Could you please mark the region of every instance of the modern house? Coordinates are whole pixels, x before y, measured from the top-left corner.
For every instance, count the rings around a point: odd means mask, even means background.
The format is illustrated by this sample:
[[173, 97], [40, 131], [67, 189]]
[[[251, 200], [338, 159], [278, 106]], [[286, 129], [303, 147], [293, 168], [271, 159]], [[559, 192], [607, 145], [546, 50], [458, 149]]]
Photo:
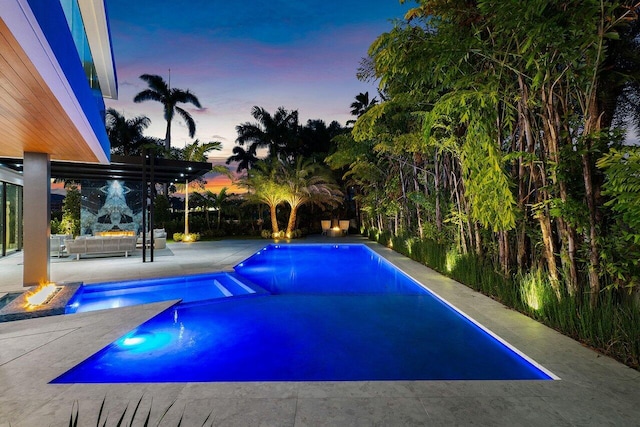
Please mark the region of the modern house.
[[19, 171], [0, 165], [0, 255], [20, 249], [24, 251], [24, 285], [29, 286], [47, 281], [49, 277], [50, 191], [51, 161], [108, 164], [110, 159], [110, 146], [104, 126], [104, 98], [117, 98], [117, 83], [105, 0], [0, 0], [0, 157], [22, 159], [23, 170]]

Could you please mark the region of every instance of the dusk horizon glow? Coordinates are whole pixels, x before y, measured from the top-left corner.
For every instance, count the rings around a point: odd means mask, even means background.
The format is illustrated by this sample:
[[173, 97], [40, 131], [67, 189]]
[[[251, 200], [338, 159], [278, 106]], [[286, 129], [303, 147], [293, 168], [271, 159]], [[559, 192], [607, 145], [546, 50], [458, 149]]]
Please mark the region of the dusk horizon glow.
[[351, 118], [349, 107], [358, 93], [368, 91], [372, 97], [377, 95], [376, 85], [357, 81], [356, 74], [359, 63], [376, 37], [393, 28], [393, 20], [402, 19], [410, 4], [401, 5], [398, 0], [354, 1], [311, 1], [302, 3], [282, 1], [261, 2], [253, 0], [240, 3], [200, 0], [182, 3], [172, 0], [142, 1], [107, 0], [119, 86], [119, 100], [107, 100], [107, 106], [117, 110], [128, 118], [144, 114], [152, 120], [145, 134], [164, 139], [166, 126], [160, 103], [153, 102], [133, 103], [133, 97], [148, 86], [138, 77], [143, 74], [159, 74], [174, 87], [192, 91], [199, 99], [203, 108], [198, 109], [190, 105], [184, 106], [196, 120], [196, 136], [190, 138], [183, 122], [178, 117], [174, 118], [172, 129], [172, 145], [179, 148], [194, 140], [222, 142], [223, 151], [211, 153], [211, 157], [227, 159], [235, 145], [236, 125], [253, 120], [250, 114], [251, 108], [257, 105], [273, 113], [280, 105], [288, 110], [298, 110], [302, 126], [310, 119], [320, 119], [328, 124], [334, 120], [343, 125]]

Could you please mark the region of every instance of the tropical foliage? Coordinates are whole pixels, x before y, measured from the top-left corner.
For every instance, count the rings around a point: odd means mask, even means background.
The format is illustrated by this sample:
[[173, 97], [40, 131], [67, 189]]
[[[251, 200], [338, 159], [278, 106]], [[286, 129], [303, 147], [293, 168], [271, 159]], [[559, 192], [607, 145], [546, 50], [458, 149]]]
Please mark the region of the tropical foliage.
[[295, 164], [281, 169], [281, 179], [284, 184], [284, 202], [289, 205], [290, 211], [289, 218], [285, 234], [286, 237], [291, 237], [296, 226], [297, 212], [300, 207], [307, 204], [314, 204], [323, 209], [327, 206], [336, 207], [342, 200], [342, 193], [334, 182], [327, 169], [319, 164], [299, 157]]
[[81, 194], [79, 188], [75, 182], [70, 181], [65, 183], [66, 195], [63, 201], [62, 214], [62, 218], [60, 223], [58, 226], [58, 232], [75, 236], [79, 236], [81, 229], [81, 220], [80, 216], [81, 210]]
[[[284, 202], [287, 193], [287, 189], [280, 179], [277, 173], [277, 167], [270, 165], [267, 161], [263, 161], [247, 172], [240, 182], [243, 187], [248, 190], [244, 197], [250, 203], [264, 203], [269, 209], [271, 224], [272, 235], [277, 238], [280, 234], [280, 231], [277, 219], [277, 207]], [[273, 160], [272, 163], [277, 163]]]
[[145, 116], [137, 116], [133, 118], [127, 119], [115, 109], [109, 108], [106, 112], [106, 126], [107, 134], [111, 144], [111, 153], [114, 154], [128, 156], [140, 156], [144, 147], [158, 147], [158, 142], [156, 138], [146, 136], [142, 133], [147, 129], [151, 122], [149, 118]]
[[[261, 159], [278, 160], [285, 163], [293, 164], [300, 158], [312, 159], [321, 162], [334, 148], [333, 138], [345, 132], [345, 130], [336, 120], [327, 125], [323, 120], [308, 120], [307, 124], [303, 126], [299, 123], [297, 110], [290, 111], [280, 106], [273, 115], [261, 107], [253, 106], [251, 113], [256, 122], [246, 122], [235, 127], [238, 134], [236, 141], [238, 145], [233, 148], [233, 155], [228, 158], [226, 163], [237, 162], [237, 172], [250, 169]], [[264, 158], [259, 157], [259, 150], [266, 151]]]
[[299, 158], [293, 165], [273, 159], [260, 162], [243, 177], [242, 184], [249, 191], [244, 197], [249, 202], [266, 204], [269, 208], [271, 223], [272, 237], [282, 237], [277, 219], [277, 207], [285, 203], [289, 208], [289, 215], [284, 236], [288, 238], [292, 237], [296, 228], [297, 212], [302, 205], [313, 204], [321, 208], [335, 206], [342, 201], [342, 193], [338, 188], [328, 170], [323, 165]]
[[[507, 289], [515, 290], [521, 280], [544, 273], [544, 282], [561, 308], [573, 307], [569, 317], [591, 310], [604, 304], [626, 304], [638, 295], [639, 260], [637, 149], [622, 144], [624, 131], [640, 113], [638, 37], [640, 29], [637, 2], [625, 1], [478, 0], [421, 0], [393, 30], [377, 37], [359, 71], [360, 78], [377, 80], [382, 101], [367, 108], [351, 108], [358, 118], [351, 133], [336, 139], [338, 149], [326, 161], [356, 188], [362, 223], [386, 243], [400, 235], [452, 246], [441, 251], [445, 258], [490, 265], [506, 280]], [[505, 292], [518, 300], [519, 292]]]
[[[215, 150], [221, 150], [222, 145], [219, 141], [204, 143], [201, 144], [199, 140], [195, 140], [193, 143], [186, 145], [183, 149], [178, 151], [177, 157], [181, 160], [197, 162], [206, 162], [208, 158], [208, 153]], [[185, 195], [184, 224], [184, 236], [189, 236], [189, 190], [190, 182], [186, 179], [184, 184], [176, 184], [180, 187], [184, 189]], [[226, 173], [228, 169], [222, 167], [223, 170], [217, 167], [216, 171]], [[204, 184], [201, 179], [196, 182], [202, 187]]]

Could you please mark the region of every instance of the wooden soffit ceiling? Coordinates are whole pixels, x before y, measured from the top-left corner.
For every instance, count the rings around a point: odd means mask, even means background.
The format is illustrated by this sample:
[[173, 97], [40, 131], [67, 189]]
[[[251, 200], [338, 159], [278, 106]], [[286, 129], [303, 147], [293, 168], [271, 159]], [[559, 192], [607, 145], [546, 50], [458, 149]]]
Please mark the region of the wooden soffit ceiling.
[[98, 162], [98, 159], [62, 106], [11, 32], [4, 21], [0, 17], [0, 156], [11, 157], [22, 157], [24, 152], [34, 152], [49, 153], [52, 159], [71, 161]]

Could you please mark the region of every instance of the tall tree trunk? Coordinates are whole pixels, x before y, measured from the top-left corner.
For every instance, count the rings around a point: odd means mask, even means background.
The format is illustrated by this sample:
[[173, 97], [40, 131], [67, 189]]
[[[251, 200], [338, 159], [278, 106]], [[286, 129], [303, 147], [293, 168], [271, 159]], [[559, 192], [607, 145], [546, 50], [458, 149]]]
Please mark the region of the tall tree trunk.
[[[546, 153], [547, 156], [554, 166], [550, 169], [551, 181], [557, 186], [559, 194], [563, 204], [567, 204], [569, 200], [567, 187], [565, 181], [558, 178], [558, 169], [562, 167], [562, 160], [560, 154], [560, 131], [562, 122], [560, 115], [562, 108], [557, 101], [552, 89], [542, 90], [542, 99], [544, 104], [543, 117]], [[573, 296], [578, 292], [578, 279], [576, 254], [575, 231], [571, 225], [561, 216], [557, 219], [562, 243], [560, 249], [563, 255], [560, 259], [565, 267], [565, 271], [569, 271], [566, 284], [568, 293]]]
[[[167, 120], [167, 125], [165, 137], [165, 148], [166, 152], [164, 157], [167, 159], [170, 153], [171, 141], [171, 120]], [[164, 182], [163, 187], [163, 192], [166, 197], [169, 198], [169, 184]], [[152, 156], [155, 152], [155, 150], [151, 150]]]
[[464, 198], [464, 192], [462, 192], [462, 199], [466, 220], [466, 225], [465, 230], [467, 231], [468, 243], [468, 247], [474, 247], [477, 255], [481, 256], [480, 252], [478, 249], [478, 243], [475, 238], [477, 235], [477, 221], [471, 221], [470, 209], [469, 204], [466, 198]]
[[271, 204], [270, 206], [269, 204], [271, 221], [272, 231], [273, 234], [277, 234], [279, 233], [279, 229], [277, 219], [277, 212], [276, 210], [277, 206], [273, 204]]
[[[419, 237], [422, 238], [424, 237], [421, 214], [421, 208], [419, 203], [415, 203], [416, 215], [418, 229]], [[414, 191], [419, 194], [420, 189], [417, 175], [418, 173], [417, 166], [414, 160], [413, 167], [413, 175]]]
[[551, 224], [549, 216], [541, 212], [536, 215], [540, 225], [545, 251], [545, 259], [546, 257], [549, 272], [551, 285], [559, 301], [562, 297], [562, 293], [560, 288], [560, 284], [556, 262], [554, 246], [552, 235]]
[[[528, 266], [528, 253], [527, 236], [526, 232], [527, 228], [529, 210], [528, 206], [531, 192], [527, 184], [526, 163], [522, 156], [518, 160], [518, 207], [523, 214], [517, 237], [517, 263], [519, 271], [525, 271]], [[535, 140], [532, 135], [530, 113], [528, 106], [528, 89], [525, 84], [523, 75], [519, 75], [518, 79], [520, 98], [518, 103], [519, 139], [519, 151], [535, 154]]]
[[208, 203], [205, 202], [204, 206], [205, 218], [207, 225], [207, 229], [211, 229], [210, 223], [210, 219], [209, 208]]
[[[527, 205], [529, 197], [529, 193], [526, 184], [526, 171], [524, 159], [521, 156], [518, 160], [518, 208], [523, 214], [522, 218], [519, 223], [516, 238], [516, 262], [518, 271], [524, 271], [527, 267], [527, 241], [526, 230], [528, 209]], [[520, 120], [521, 122], [520, 128], [522, 134], [519, 139], [519, 152], [525, 152], [524, 125], [522, 116]]]
[[458, 212], [458, 223], [460, 239], [460, 248], [463, 254], [467, 254], [468, 252], [467, 242], [466, 240], [464, 223], [463, 218], [463, 211], [461, 198], [459, 188], [459, 182], [456, 177], [452, 171], [452, 177], [455, 182], [453, 187], [454, 191], [456, 205]]
[[[538, 221], [541, 231], [545, 257], [551, 285], [558, 299], [561, 299], [562, 295], [555, 255], [556, 251], [552, 234], [551, 222], [546, 204], [550, 198], [547, 190], [546, 173], [544, 169], [545, 163], [544, 161], [539, 164], [542, 170], [538, 171], [538, 165], [534, 162], [530, 162], [530, 173], [532, 181], [535, 185], [536, 191], [536, 204], [543, 205], [534, 213], [535, 217]], [[533, 153], [535, 148], [535, 141], [534, 134], [531, 128], [529, 117], [525, 110], [524, 130], [527, 141], [528, 151]], [[542, 148], [541, 150], [543, 154], [546, 151]]]
[[589, 265], [588, 270], [589, 274], [590, 294], [590, 301], [592, 306], [596, 306], [601, 286], [599, 276], [599, 252], [597, 244], [597, 216], [592, 181], [591, 163], [589, 153], [582, 154], [583, 174], [585, 186], [585, 194], [589, 211], [589, 222], [590, 226], [589, 235]]
[[440, 197], [441, 197], [440, 178], [439, 156], [438, 155], [437, 150], [435, 150], [434, 165], [434, 181], [435, 203], [435, 212], [436, 228], [439, 233], [443, 232], [442, 231], [443, 225], [443, 220], [441, 208]]
[[585, 189], [585, 196], [589, 212], [589, 263], [588, 270], [589, 274], [590, 296], [590, 304], [595, 307], [597, 305], [598, 297], [601, 287], [599, 275], [599, 251], [597, 241], [598, 234], [597, 215], [598, 217], [595, 196], [593, 174], [593, 164], [591, 158], [592, 143], [591, 135], [600, 132], [601, 128], [600, 117], [596, 97], [596, 91], [593, 87], [591, 98], [590, 96], [584, 128], [583, 143], [581, 161], [582, 159], [583, 178]]
[[398, 235], [399, 223], [399, 215], [398, 211], [396, 211], [394, 217], [394, 235], [396, 236]]
[[[399, 161], [399, 174], [401, 186], [402, 196], [401, 213], [401, 217], [405, 212], [408, 213], [404, 216], [406, 217], [407, 229], [410, 229], [411, 225], [411, 219], [409, 213], [408, 204], [408, 200], [406, 192], [406, 186], [405, 179], [403, 171], [403, 162]], [[396, 230], [395, 235], [397, 235], [398, 226], [397, 213], [396, 214]]]
[[499, 243], [499, 255], [501, 268], [504, 275], [508, 277], [509, 271], [509, 262], [510, 254], [509, 250], [508, 233], [507, 231], [501, 231], [498, 233]]
[[168, 120], [167, 123], [165, 138], [165, 149], [167, 153], [166, 154], [168, 155], [170, 151], [171, 145], [171, 120]]
[[289, 217], [288, 224], [286, 230], [286, 237], [289, 238], [292, 236], [293, 230], [294, 232], [297, 217], [297, 213], [298, 205], [294, 206], [292, 205], [291, 207], [291, 211]]
[[185, 238], [189, 233], [189, 194], [188, 181], [186, 181], [185, 186], [185, 215], [184, 221], [185, 223], [184, 232]]

